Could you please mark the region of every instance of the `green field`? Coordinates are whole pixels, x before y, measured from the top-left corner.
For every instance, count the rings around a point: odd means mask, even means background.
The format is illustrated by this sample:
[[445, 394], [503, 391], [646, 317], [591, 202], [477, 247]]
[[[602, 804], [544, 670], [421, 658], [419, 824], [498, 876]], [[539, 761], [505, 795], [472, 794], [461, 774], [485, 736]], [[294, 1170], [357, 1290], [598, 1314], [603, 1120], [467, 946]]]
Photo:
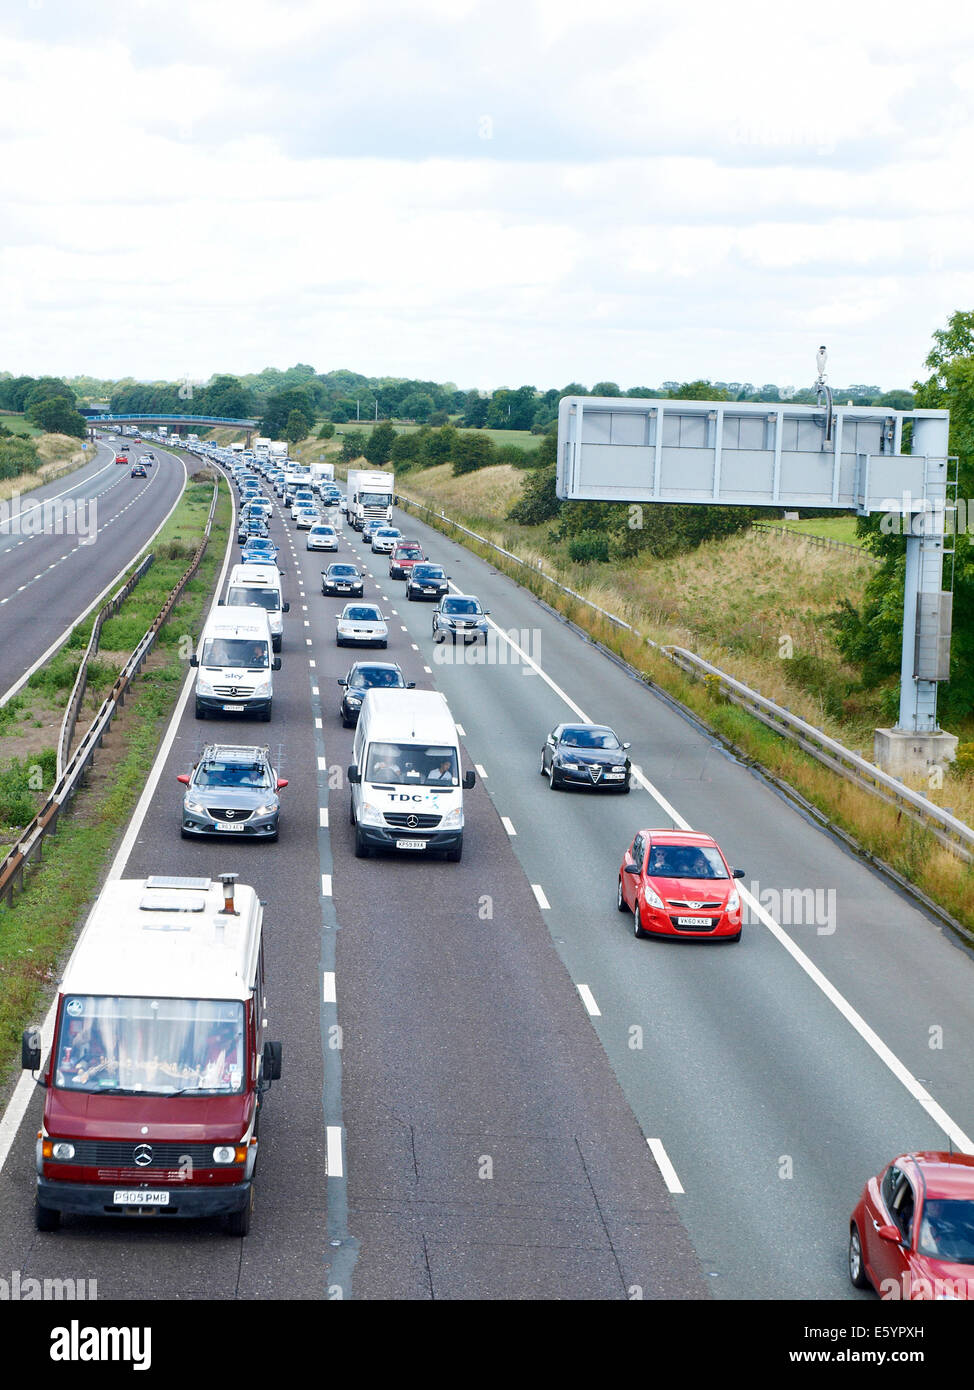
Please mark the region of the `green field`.
[[848, 515], [837, 515], [833, 517], [810, 518], [806, 520], [770, 522], [801, 533], [815, 535], [850, 544], [861, 546], [862, 542], [856, 533], [856, 517]]
[[[491, 438], [497, 447], [507, 444], [512, 444], [526, 450], [536, 449], [539, 445], [542, 437], [525, 430], [498, 430], [494, 429], [466, 430], [460, 428], [460, 433], [484, 434]], [[336, 426], [336, 438], [345, 433], [357, 430], [370, 433], [376, 422], [372, 420], [353, 421]], [[393, 421], [397, 433], [413, 433], [422, 427], [417, 424], [404, 424]]]
[[0, 425], [17, 434], [29, 437], [35, 437], [43, 433], [41, 429], [27, 422], [23, 414], [4, 411], [0, 411]]

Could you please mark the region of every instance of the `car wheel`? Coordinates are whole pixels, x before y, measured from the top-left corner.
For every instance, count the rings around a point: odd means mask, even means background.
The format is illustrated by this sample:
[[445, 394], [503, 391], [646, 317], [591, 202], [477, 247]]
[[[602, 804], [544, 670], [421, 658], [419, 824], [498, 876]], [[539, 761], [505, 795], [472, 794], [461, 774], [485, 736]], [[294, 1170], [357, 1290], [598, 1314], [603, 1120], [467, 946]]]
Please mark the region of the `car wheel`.
[[226, 1229], [229, 1236], [244, 1237], [249, 1233], [253, 1204], [253, 1186], [251, 1185], [246, 1205], [240, 1210], [228, 1214], [226, 1220]]
[[549, 789], [552, 791], [558, 791], [562, 790], [562, 781], [558, 778], [553, 762], [548, 772], [549, 780]]
[[457, 844], [445, 852], [445, 859], [450, 862], [460, 862], [462, 858], [463, 842], [462, 836]]
[[641, 921], [640, 904], [637, 896], [634, 907], [633, 916], [633, 930], [634, 936], [638, 939], [646, 939], [649, 935], [642, 926]]
[[341, 718], [342, 723], [342, 727], [347, 729], [353, 727], [354, 721], [350, 720], [343, 712]]
[[369, 858], [371, 853], [371, 848], [366, 842], [359, 827], [356, 824], [355, 841], [355, 856], [358, 858]]
[[850, 1229], [848, 1260], [849, 1276], [853, 1286], [859, 1289], [866, 1289], [872, 1287], [866, 1272], [862, 1252], [860, 1235], [857, 1225], [853, 1222]]
[[388, 645], [388, 640], [384, 640], [379, 643], [379, 647], [382, 649], [387, 649]]
[[617, 892], [617, 907], [619, 911], [624, 913], [628, 911], [628, 907], [625, 901], [623, 889], [623, 882], [621, 874], [618, 879]]
[[543, 776], [547, 775], [547, 770], [545, 764], [545, 754], [544, 749], [541, 750], [539, 772]]
[[59, 1228], [61, 1221], [61, 1214], [59, 1210], [43, 1206], [39, 1203], [35, 1204], [35, 1226], [38, 1231], [47, 1232], [53, 1232]]
[[344, 639], [340, 638], [341, 637], [336, 636], [336, 645], [339, 647], [343, 647], [345, 644]]
[[263, 722], [270, 722], [272, 715], [272, 704], [269, 703], [266, 710], [262, 712], [261, 718]]

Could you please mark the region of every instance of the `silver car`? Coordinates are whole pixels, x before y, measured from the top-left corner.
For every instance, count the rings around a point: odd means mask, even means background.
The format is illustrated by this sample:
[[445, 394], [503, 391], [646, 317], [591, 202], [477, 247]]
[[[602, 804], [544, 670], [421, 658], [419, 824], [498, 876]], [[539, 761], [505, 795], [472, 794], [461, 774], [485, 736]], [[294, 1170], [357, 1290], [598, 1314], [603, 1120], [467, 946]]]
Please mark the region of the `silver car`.
[[308, 535], [306, 548], [309, 550], [338, 551], [339, 547], [339, 535], [333, 526], [321, 523], [311, 525]]
[[191, 773], [179, 775], [178, 780], [186, 786], [182, 810], [181, 833], [183, 838], [213, 835], [225, 835], [274, 841], [278, 839], [279, 817], [279, 791], [288, 785], [287, 779], [279, 778], [271, 765], [268, 747], [211, 744], [206, 746]]

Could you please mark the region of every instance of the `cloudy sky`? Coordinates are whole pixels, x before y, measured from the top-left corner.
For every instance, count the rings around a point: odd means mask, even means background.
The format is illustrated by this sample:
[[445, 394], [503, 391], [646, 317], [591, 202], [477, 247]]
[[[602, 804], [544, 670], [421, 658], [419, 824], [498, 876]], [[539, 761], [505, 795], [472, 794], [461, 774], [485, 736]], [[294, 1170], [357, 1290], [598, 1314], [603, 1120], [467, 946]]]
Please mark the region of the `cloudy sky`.
[[909, 385], [921, 371], [932, 333], [955, 309], [974, 307], [974, 8], [926, 0], [663, 4], [650, 0], [156, 0], [3, 0], [0, 20], [0, 370], [172, 378], [294, 364], [453, 381], [464, 387], [617, 380], [623, 387], [691, 377], [811, 385], [818, 343], [827, 343], [833, 384]]

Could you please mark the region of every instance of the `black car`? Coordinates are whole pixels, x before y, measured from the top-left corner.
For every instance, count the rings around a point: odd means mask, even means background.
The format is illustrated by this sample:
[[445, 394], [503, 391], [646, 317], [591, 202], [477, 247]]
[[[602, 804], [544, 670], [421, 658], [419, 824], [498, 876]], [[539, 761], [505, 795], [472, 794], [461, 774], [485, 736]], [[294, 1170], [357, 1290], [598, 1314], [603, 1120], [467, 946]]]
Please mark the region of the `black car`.
[[599, 788], [629, 793], [631, 778], [631, 762], [625, 751], [630, 747], [629, 743], [622, 743], [608, 726], [577, 724], [560, 724], [549, 734], [541, 751], [540, 774], [548, 777], [551, 790], [560, 790], [568, 786]]
[[449, 591], [449, 579], [442, 566], [427, 562], [414, 564], [407, 578], [405, 593], [408, 600], [442, 599]]
[[130, 475], [131, 478], [136, 478], [140, 477], [145, 478], [147, 474], [145, 466], [141, 464], [136, 464], [131, 468]]
[[344, 689], [339, 710], [344, 728], [352, 727], [357, 720], [365, 693], [370, 688], [394, 688], [411, 689], [415, 687], [415, 682], [406, 682], [397, 663], [358, 662], [352, 666], [346, 677], [337, 682]]
[[348, 595], [354, 597], [364, 597], [364, 578], [361, 571], [353, 564], [336, 562], [328, 566], [326, 570], [321, 572], [322, 593], [328, 595]]
[[455, 644], [460, 637], [465, 645], [482, 637], [486, 645], [488, 629], [487, 617], [490, 611], [484, 609], [479, 600], [471, 595], [449, 595], [441, 600], [432, 615], [432, 635], [435, 642], [442, 642], [448, 635]]
[[256, 517], [246, 518], [240, 525], [237, 537], [239, 544], [244, 545], [248, 539], [256, 537], [269, 538], [269, 530], [264, 519]]

